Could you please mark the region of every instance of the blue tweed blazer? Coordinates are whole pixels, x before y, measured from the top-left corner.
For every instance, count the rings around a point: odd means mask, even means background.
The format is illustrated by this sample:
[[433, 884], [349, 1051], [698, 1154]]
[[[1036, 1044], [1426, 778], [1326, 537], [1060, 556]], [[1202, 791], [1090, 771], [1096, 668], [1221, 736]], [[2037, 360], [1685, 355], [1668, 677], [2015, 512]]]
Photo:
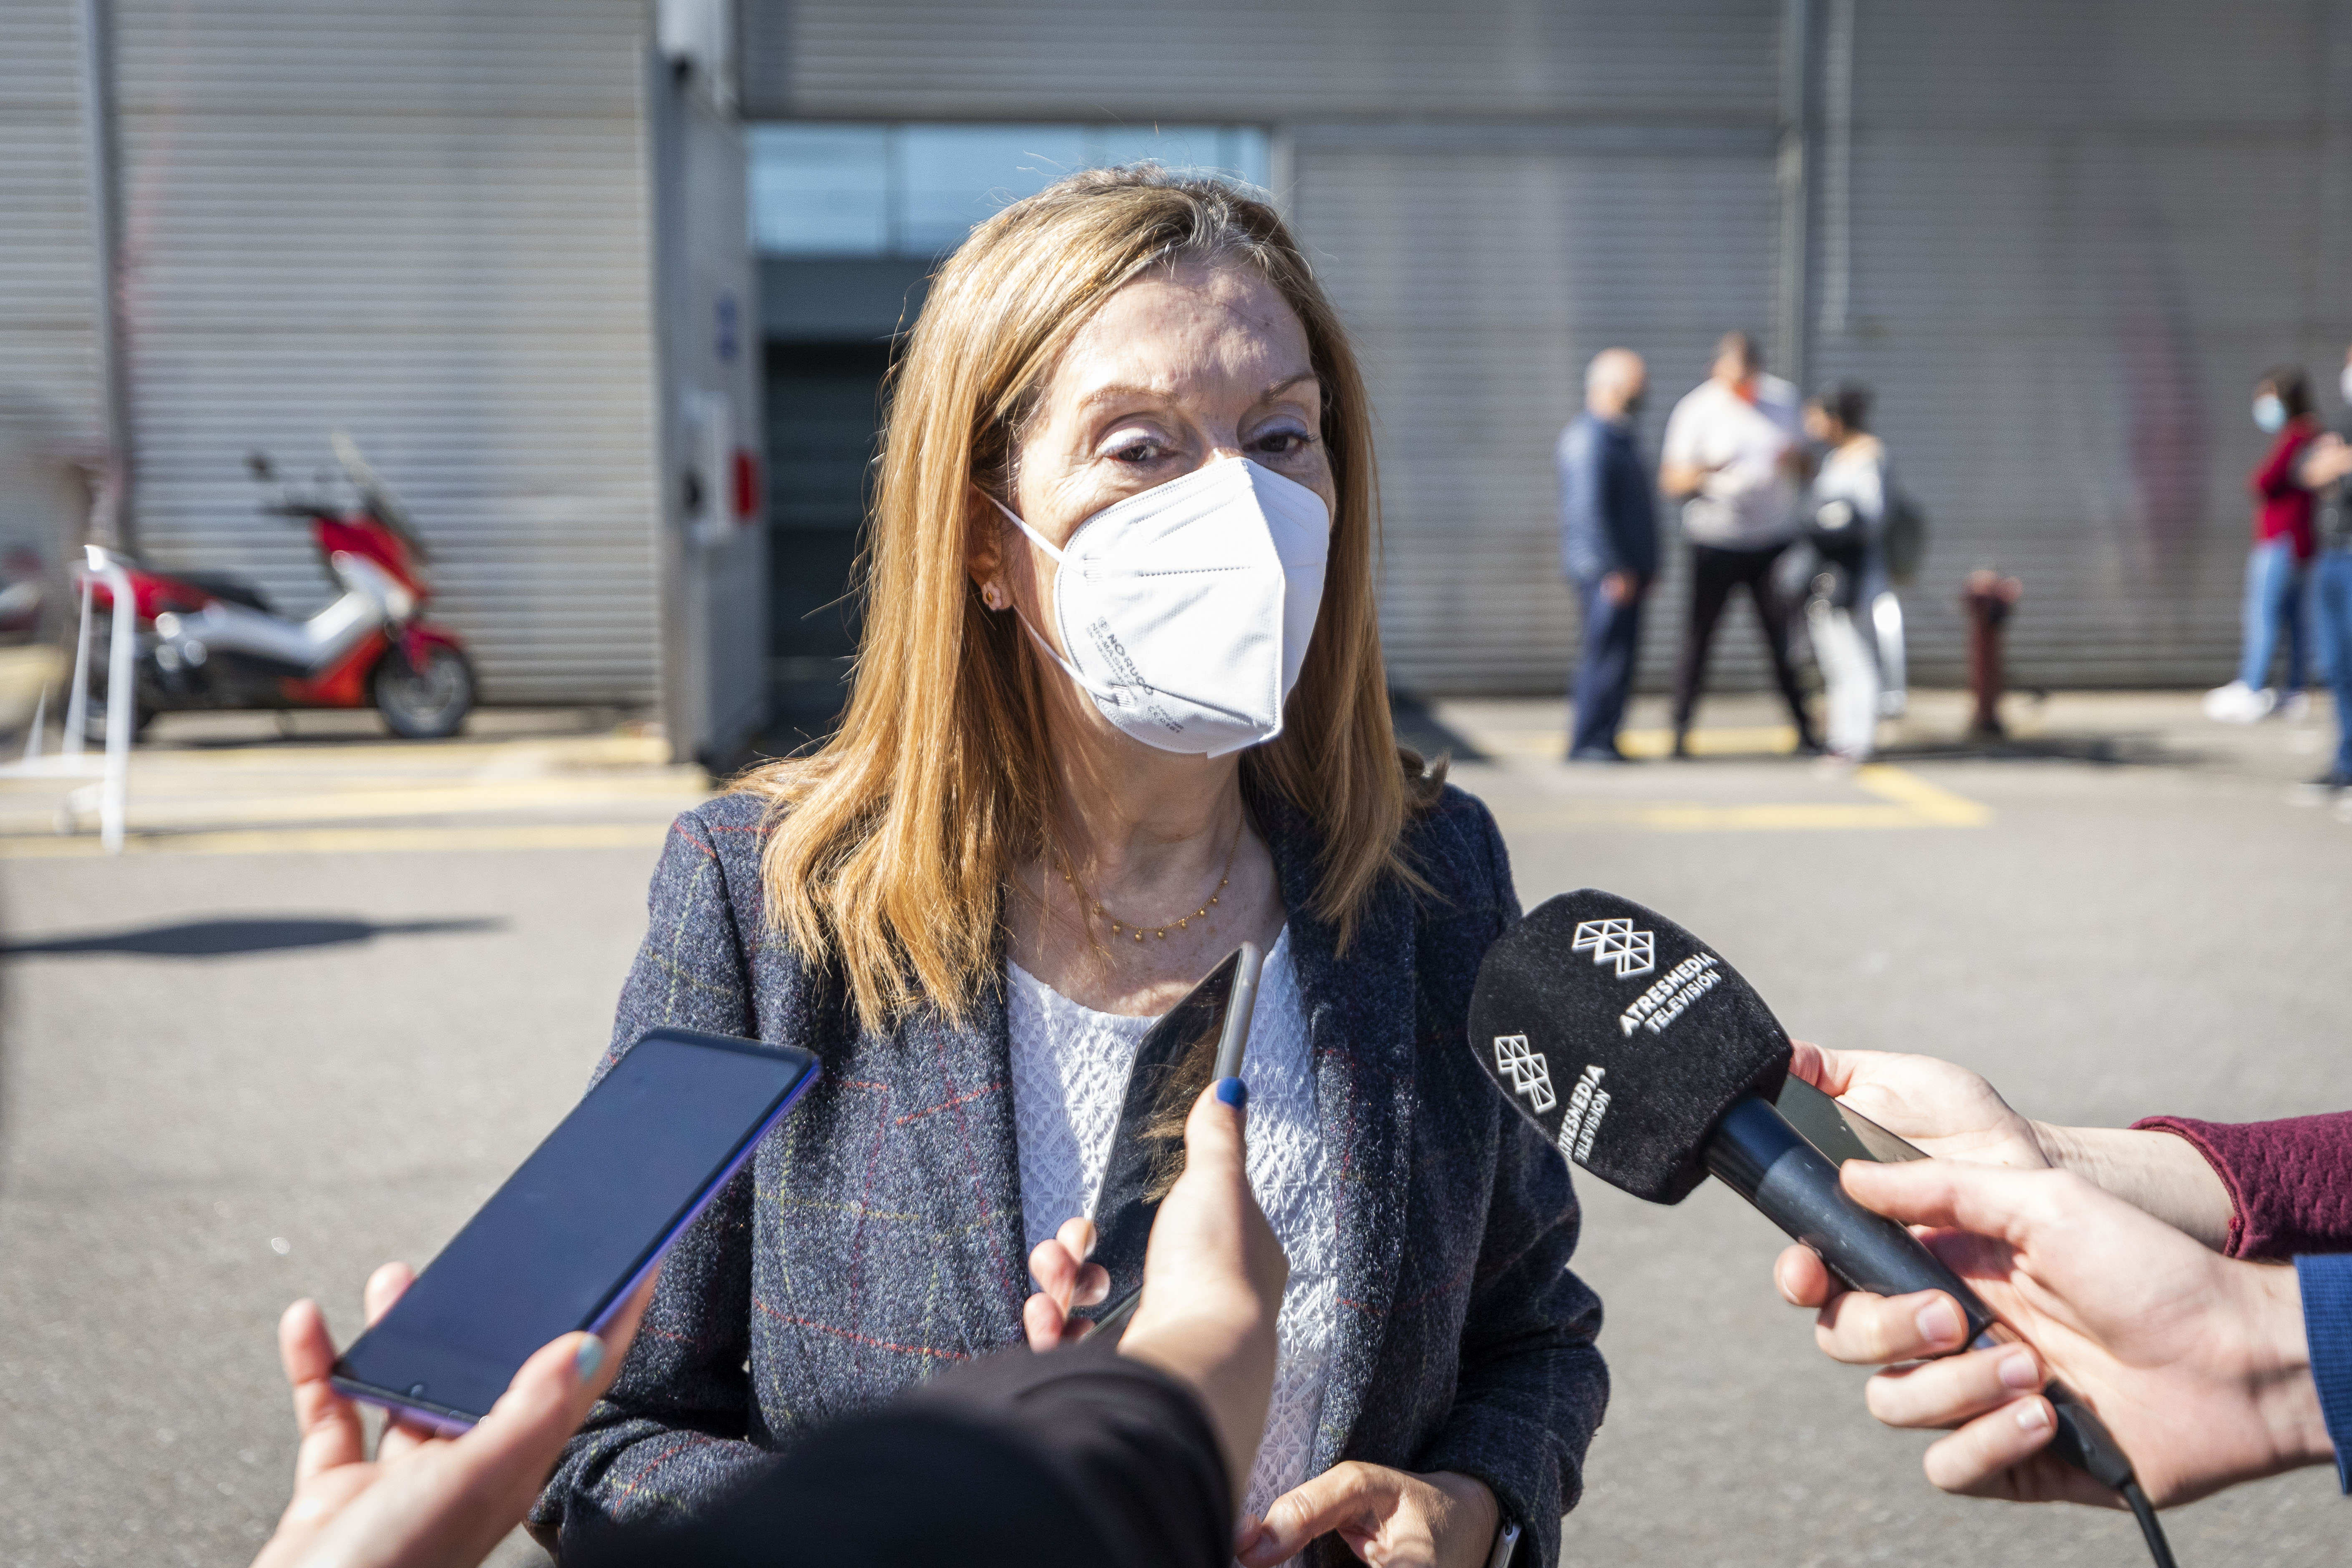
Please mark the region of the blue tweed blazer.
[[[1004, 1002], [992, 991], [959, 1028], [925, 1008], [882, 1031], [861, 1030], [847, 1015], [838, 976], [806, 962], [764, 920], [760, 871], [765, 803], [737, 794], [679, 816], [651, 884], [649, 931], [623, 991], [606, 1069], [648, 1027], [668, 1024], [793, 1044], [821, 1056], [824, 1075], [673, 1251], [621, 1376], [570, 1445], [531, 1518], [536, 1534], [557, 1549], [610, 1526], [687, 1512], [825, 1419], [871, 1406], [944, 1367], [1020, 1342], [1026, 1275]], [[1519, 913], [1502, 841], [1485, 806], [1451, 786], [1409, 829], [1408, 848], [1436, 896], [1384, 884], [1341, 955], [1333, 929], [1308, 915], [1318, 852], [1307, 820], [1277, 799], [1253, 798], [1286, 899], [1336, 1199], [1339, 1314], [1312, 1473], [1345, 1458], [1479, 1477], [1523, 1527], [1546, 1568], [1557, 1561], [1560, 1516], [1579, 1499], [1582, 1458], [1607, 1400], [1597, 1298], [1568, 1269], [1580, 1219], [1565, 1163], [1508, 1106], [1466, 1050], [1465, 1013], [1482, 954]], [[1319, 1561], [1352, 1560], [1328, 1537]]]

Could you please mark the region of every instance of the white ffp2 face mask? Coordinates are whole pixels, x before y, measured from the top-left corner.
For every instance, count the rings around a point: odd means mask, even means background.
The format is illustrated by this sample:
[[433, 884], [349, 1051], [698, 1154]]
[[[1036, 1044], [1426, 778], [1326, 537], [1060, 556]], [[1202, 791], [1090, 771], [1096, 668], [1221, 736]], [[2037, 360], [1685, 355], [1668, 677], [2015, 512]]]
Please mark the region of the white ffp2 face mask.
[[1248, 459], [1225, 459], [1120, 501], [1087, 518], [1059, 550], [1001, 502], [993, 502], [1031, 541], [1058, 562], [1053, 608], [1065, 655], [1024, 622], [1030, 634], [1122, 732], [1158, 750], [1217, 756], [1271, 740], [1281, 731], [1283, 705], [1297, 679], [1316, 621], [1325, 577], [1331, 517], [1320, 495]]

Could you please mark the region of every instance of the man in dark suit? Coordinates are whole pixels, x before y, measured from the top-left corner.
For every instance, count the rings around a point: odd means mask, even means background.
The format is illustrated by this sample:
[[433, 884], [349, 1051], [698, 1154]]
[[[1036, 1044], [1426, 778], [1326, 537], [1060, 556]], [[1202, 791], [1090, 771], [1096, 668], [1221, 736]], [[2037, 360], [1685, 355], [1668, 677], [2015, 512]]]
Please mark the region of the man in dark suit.
[[1588, 366], [1586, 408], [1562, 433], [1557, 452], [1564, 566], [1577, 590], [1584, 618], [1580, 655], [1574, 680], [1570, 761], [1622, 763], [1616, 738], [1633, 675], [1643, 601], [1657, 568], [1657, 537], [1653, 479], [1633, 440], [1634, 423], [1646, 390], [1646, 369], [1639, 355], [1613, 347], [1596, 355]]

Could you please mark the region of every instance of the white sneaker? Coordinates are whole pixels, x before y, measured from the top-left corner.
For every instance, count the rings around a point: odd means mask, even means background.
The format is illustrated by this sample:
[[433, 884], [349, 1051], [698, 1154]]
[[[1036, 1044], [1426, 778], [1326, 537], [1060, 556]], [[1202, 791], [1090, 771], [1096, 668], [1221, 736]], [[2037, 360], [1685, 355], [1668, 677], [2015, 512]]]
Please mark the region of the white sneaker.
[[2270, 712], [2275, 701], [2275, 694], [2268, 689], [2257, 691], [2240, 681], [2233, 680], [2226, 686], [2210, 690], [2203, 699], [2203, 710], [2206, 716], [2214, 721], [2245, 724], [2257, 722]]
[[2297, 690], [2276, 706], [2276, 711], [2289, 722], [2299, 724], [2306, 721], [2310, 715], [2312, 704], [2308, 691]]

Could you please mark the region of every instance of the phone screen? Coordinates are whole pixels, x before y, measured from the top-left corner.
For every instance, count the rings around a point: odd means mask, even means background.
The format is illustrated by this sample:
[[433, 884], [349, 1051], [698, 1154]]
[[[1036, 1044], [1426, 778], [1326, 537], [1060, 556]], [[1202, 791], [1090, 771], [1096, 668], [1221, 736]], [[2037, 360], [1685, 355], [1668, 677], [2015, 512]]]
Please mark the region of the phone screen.
[[1854, 1159], [1876, 1163], [1899, 1163], [1927, 1158], [1925, 1152], [1793, 1075], [1786, 1079], [1776, 1101], [1777, 1108], [1803, 1138], [1834, 1163]]
[[407, 1408], [443, 1424], [471, 1422], [488, 1411], [528, 1357], [562, 1333], [598, 1327], [817, 1073], [817, 1059], [806, 1051], [676, 1029], [657, 1029], [642, 1037], [463, 1227], [382, 1320], [363, 1334], [337, 1363], [334, 1382], [354, 1396]]

